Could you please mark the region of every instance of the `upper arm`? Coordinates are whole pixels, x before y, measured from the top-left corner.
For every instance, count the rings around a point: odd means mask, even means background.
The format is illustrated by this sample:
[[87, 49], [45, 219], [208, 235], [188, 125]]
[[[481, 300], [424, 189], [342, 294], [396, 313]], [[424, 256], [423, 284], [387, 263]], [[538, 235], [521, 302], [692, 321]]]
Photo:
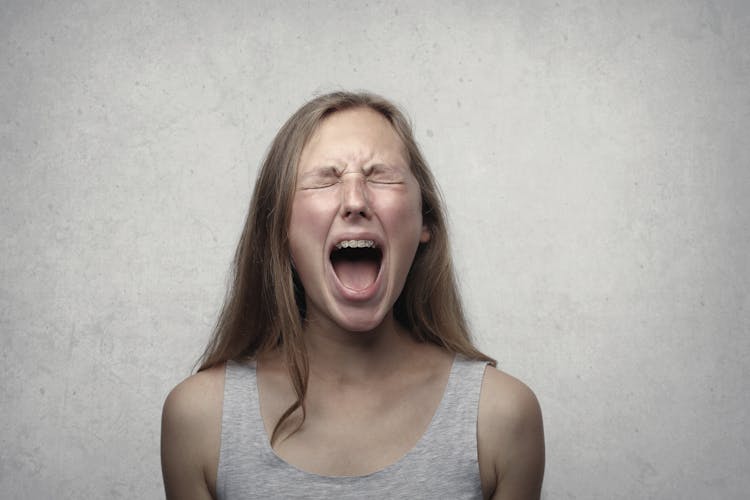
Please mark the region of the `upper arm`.
[[165, 402], [162, 415], [161, 440], [161, 449], [162, 471], [167, 499], [187, 499], [204, 500], [211, 499], [215, 493], [216, 469], [218, 465], [221, 425], [221, 414], [223, 399], [223, 367], [217, 367], [194, 375], [172, 389]]
[[480, 465], [485, 476], [490, 476], [488, 481], [482, 482], [490, 485], [484, 494], [491, 494], [493, 499], [503, 500], [510, 499], [536, 499], [540, 497], [545, 461], [544, 436], [541, 409], [533, 392], [524, 384], [510, 376], [490, 367], [486, 373], [481, 396], [478, 435], [479, 441]]

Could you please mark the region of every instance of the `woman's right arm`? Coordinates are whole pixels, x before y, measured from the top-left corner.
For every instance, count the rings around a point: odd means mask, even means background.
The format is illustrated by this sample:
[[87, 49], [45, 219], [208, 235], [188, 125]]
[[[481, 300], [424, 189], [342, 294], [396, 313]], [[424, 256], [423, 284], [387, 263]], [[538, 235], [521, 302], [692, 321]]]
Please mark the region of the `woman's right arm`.
[[216, 474], [219, 454], [223, 395], [224, 365], [194, 374], [174, 388], [167, 397], [162, 413], [161, 448], [162, 471], [167, 499], [212, 500], [215, 496]]

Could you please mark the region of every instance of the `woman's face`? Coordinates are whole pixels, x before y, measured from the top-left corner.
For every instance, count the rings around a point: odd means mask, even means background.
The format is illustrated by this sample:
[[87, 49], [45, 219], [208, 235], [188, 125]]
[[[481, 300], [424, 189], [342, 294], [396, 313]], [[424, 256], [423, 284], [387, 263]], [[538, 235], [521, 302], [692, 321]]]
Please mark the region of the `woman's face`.
[[308, 322], [330, 322], [347, 331], [369, 331], [381, 324], [400, 294], [419, 243], [429, 241], [430, 234], [422, 222], [420, 188], [409, 167], [403, 143], [388, 121], [380, 114], [368, 108], [357, 108], [334, 113], [325, 119], [302, 151], [298, 170], [289, 231], [291, 258], [306, 292]]

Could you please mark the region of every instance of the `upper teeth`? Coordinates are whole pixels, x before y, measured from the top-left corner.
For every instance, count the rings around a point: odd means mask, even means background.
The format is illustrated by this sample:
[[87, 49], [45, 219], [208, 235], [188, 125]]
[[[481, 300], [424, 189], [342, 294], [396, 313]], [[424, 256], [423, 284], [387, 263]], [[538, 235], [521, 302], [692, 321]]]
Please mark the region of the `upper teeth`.
[[348, 248], [371, 248], [375, 247], [375, 242], [372, 240], [345, 240], [336, 244], [335, 246], [337, 249]]

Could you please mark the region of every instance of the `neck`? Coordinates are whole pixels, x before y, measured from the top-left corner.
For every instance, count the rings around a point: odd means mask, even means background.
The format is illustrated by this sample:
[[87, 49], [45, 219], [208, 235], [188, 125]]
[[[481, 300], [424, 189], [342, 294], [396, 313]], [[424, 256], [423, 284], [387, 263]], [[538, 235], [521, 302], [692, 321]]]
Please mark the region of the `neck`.
[[389, 314], [380, 325], [373, 330], [365, 332], [350, 332], [341, 329], [331, 322], [323, 321], [309, 321], [305, 323], [304, 330], [305, 340], [310, 362], [311, 375], [343, 383], [356, 383], [360, 381], [370, 381], [375, 377], [382, 377], [395, 372], [395, 368], [407, 357], [415, 342], [404, 328]]

